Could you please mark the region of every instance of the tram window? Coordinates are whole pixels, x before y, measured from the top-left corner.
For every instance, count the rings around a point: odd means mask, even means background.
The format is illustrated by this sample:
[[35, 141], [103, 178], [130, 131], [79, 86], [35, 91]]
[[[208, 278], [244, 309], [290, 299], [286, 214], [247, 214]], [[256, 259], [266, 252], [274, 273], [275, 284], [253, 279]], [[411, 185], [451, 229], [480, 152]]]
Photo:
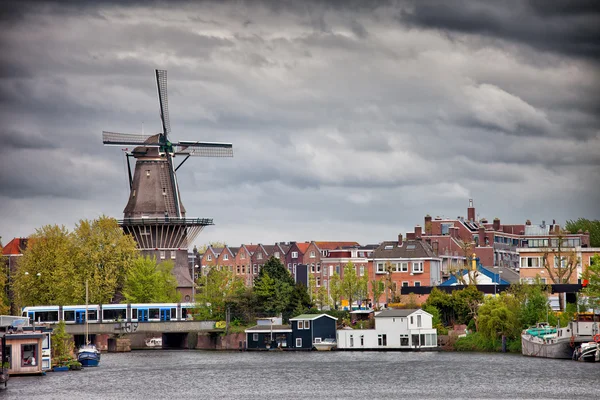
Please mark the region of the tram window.
[[75, 320], [75, 312], [74, 310], [70, 310], [68, 311], [64, 311], [64, 321], [69, 322], [74, 322]]
[[125, 314], [126, 310], [124, 309], [104, 309], [102, 310], [103, 314], [103, 320], [113, 320], [115, 321], [120, 320], [124, 320], [125, 318]]
[[137, 319], [138, 317], [138, 309], [136, 308], [132, 308], [131, 311], [131, 315], [132, 313], [131, 318], [133, 319]]
[[174, 320], [177, 318], [176, 315], [176, 311], [177, 309], [175, 308], [171, 308], [170, 317], [173, 321]]
[[160, 317], [160, 313], [158, 308], [150, 308], [149, 311], [149, 319], [159, 319]]
[[58, 321], [58, 311], [37, 311], [34, 318], [35, 322], [43, 322], [54, 321]]
[[98, 314], [97, 310], [88, 310], [87, 314], [88, 316], [88, 321], [97, 321], [98, 319]]
[[181, 315], [182, 320], [186, 320], [187, 318], [188, 312], [189, 312], [187, 308], [183, 308], [183, 306], [181, 310], [182, 315], [182, 317]]

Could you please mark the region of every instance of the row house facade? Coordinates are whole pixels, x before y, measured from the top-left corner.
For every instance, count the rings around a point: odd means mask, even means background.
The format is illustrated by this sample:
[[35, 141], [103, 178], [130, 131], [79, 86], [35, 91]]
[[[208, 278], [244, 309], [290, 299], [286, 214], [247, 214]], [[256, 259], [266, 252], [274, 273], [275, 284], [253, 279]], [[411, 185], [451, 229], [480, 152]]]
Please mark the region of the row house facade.
[[[442, 262], [442, 258], [437, 255], [429, 243], [420, 239], [411, 239], [403, 240], [401, 233], [396, 241], [384, 241], [373, 251], [372, 266], [372, 273], [375, 280], [383, 280], [390, 279], [395, 288], [394, 292], [398, 292], [401, 287], [437, 286], [442, 283], [442, 273], [441, 268]], [[374, 301], [384, 302], [387, 294], [383, 294], [380, 299], [374, 299]]]
[[2, 254], [5, 263], [4, 266], [7, 279], [6, 286], [4, 289], [11, 306], [11, 315], [17, 315], [21, 312], [15, 308], [12, 291], [11, 292], [12, 277], [16, 271], [18, 260], [23, 255], [23, 251], [27, 248], [28, 238], [14, 238], [2, 248]]
[[[485, 218], [477, 218], [475, 208], [471, 198], [467, 212], [467, 217], [459, 217], [452, 219], [437, 217], [433, 218], [429, 215], [424, 217], [424, 231], [418, 225], [415, 229], [415, 237], [421, 236], [425, 241], [429, 243], [437, 254], [448, 259], [444, 264], [444, 272], [448, 273], [448, 266], [453, 262], [460, 264], [462, 259], [469, 258], [468, 253], [474, 253], [484, 267], [493, 267], [510, 268], [516, 271], [520, 266], [520, 259], [519, 250], [525, 248], [539, 248], [547, 240], [560, 231], [560, 226], [554, 222], [547, 224], [543, 221], [541, 225], [534, 225], [528, 220], [523, 224], [502, 224], [500, 218], [494, 218], [491, 223]], [[565, 233], [565, 237], [571, 247], [589, 247], [589, 233], [585, 232]], [[467, 252], [464, 243], [473, 245]]]
[[[551, 242], [542, 247], [522, 248], [518, 250], [520, 257], [520, 267], [517, 269], [522, 283], [532, 283], [539, 279], [544, 283], [550, 284], [555, 283], [570, 283], [572, 284], [581, 283], [581, 277], [587, 267], [592, 264], [592, 259], [596, 254], [600, 254], [600, 248], [585, 247], [569, 245], [568, 239], [563, 241], [565, 247], [561, 246], [560, 251], [557, 247], [546, 247], [548, 246], [557, 245], [555, 239], [550, 238], [548, 239], [539, 239], [544, 241], [548, 240]], [[572, 274], [567, 278], [564, 274], [560, 281], [557, 272], [561, 270], [568, 274], [567, 271], [572, 269]], [[553, 277], [548, 270], [548, 268], [553, 272]]]

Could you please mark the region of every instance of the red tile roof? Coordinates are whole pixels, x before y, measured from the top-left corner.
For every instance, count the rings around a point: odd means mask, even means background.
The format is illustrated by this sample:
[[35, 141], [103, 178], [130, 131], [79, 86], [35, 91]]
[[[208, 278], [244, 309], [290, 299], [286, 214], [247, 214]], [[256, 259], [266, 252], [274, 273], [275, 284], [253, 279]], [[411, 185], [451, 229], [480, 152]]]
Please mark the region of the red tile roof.
[[259, 245], [245, 245], [245, 246], [248, 250], [249, 251], [252, 253], [253, 253], [257, 250], [258, 246]]
[[301, 253], [306, 253], [307, 250], [310, 245], [310, 243], [298, 243], [296, 244]]
[[17, 255], [22, 254], [21, 248], [22, 242], [22, 241], [27, 239], [21, 238], [13, 238], [2, 250], [2, 255]]
[[346, 242], [326, 241], [318, 241], [320, 242], [315, 242], [318, 248], [322, 250], [332, 250], [337, 249], [341, 247], [344, 247], [359, 246], [359, 242]]

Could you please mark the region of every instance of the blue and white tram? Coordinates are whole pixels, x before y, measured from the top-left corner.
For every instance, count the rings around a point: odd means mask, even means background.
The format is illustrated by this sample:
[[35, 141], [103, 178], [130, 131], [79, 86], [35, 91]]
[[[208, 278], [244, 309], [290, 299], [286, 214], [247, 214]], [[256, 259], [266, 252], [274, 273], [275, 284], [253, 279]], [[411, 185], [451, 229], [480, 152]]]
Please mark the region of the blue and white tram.
[[[87, 306], [88, 313], [87, 314], [88, 323], [108, 323], [117, 321], [138, 322], [155, 322], [182, 321], [191, 320], [195, 303], [151, 303], [141, 304], [114, 304], [92, 305]], [[68, 324], [83, 324], [86, 320], [85, 314], [86, 306], [76, 305], [74, 306], [32, 306], [23, 308], [22, 315], [29, 318], [37, 323], [56, 323], [63, 321]]]

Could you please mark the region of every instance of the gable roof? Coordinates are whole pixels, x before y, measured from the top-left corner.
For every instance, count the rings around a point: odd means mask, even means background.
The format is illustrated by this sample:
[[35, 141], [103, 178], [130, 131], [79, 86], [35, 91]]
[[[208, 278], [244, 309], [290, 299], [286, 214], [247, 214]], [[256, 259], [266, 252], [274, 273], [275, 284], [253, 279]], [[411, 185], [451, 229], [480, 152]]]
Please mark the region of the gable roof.
[[220, 254], [224, 249], [225, 248], [209, 247], [213, 253], [214, 254], [217, 256], [221, 255]]
[[254, 254], [258, 248], [259, 246], [260, 245], [256, 245], [250, 244], [252, 245], [241, 245], [245, 247], [251, 254]]
[[354, 242], [334, 241], [317, 241], [319, 242], [315, 242], [315, 243], [320, 250], [332, 250], [344, 247], [356, 247], [360, 246], [358, 242]]
[[27, 243], [27, 239], [25, 238], [13, 238], [2, 250], [2, 255], [8, 256], [13, 255], [18, 255], [22, 254], [22, 250], [26, 247]]
[[298, 246], [299, 251], [303, 253], [303, 254], [306, 253], [307, 250], [311, 243], [307, 243], [305, 242], [303, 243], [296, 243], [297, 248]]
[[302, 314], [297, 316], [293, 318], [290, 318], [289, 321], [308, 320], [314, 320], [318, 319], [322, 317], [328, 317], [337, 321], [338, 318], [322, 313], [324, 314]]
[[406, 317], [418, 311], [423, 311], [420, 309], [387, 309], [382, 311], [375, 315], [376, 319], [378, 317]]
[[373, 253], [373, 258], [378, 258], [382, 259], [391, 258], [438, 258], [429, 244], [421, 240], [406, 240], [399, 246], [397, 241], [388, 241], [382, 242], [379, 246]]

